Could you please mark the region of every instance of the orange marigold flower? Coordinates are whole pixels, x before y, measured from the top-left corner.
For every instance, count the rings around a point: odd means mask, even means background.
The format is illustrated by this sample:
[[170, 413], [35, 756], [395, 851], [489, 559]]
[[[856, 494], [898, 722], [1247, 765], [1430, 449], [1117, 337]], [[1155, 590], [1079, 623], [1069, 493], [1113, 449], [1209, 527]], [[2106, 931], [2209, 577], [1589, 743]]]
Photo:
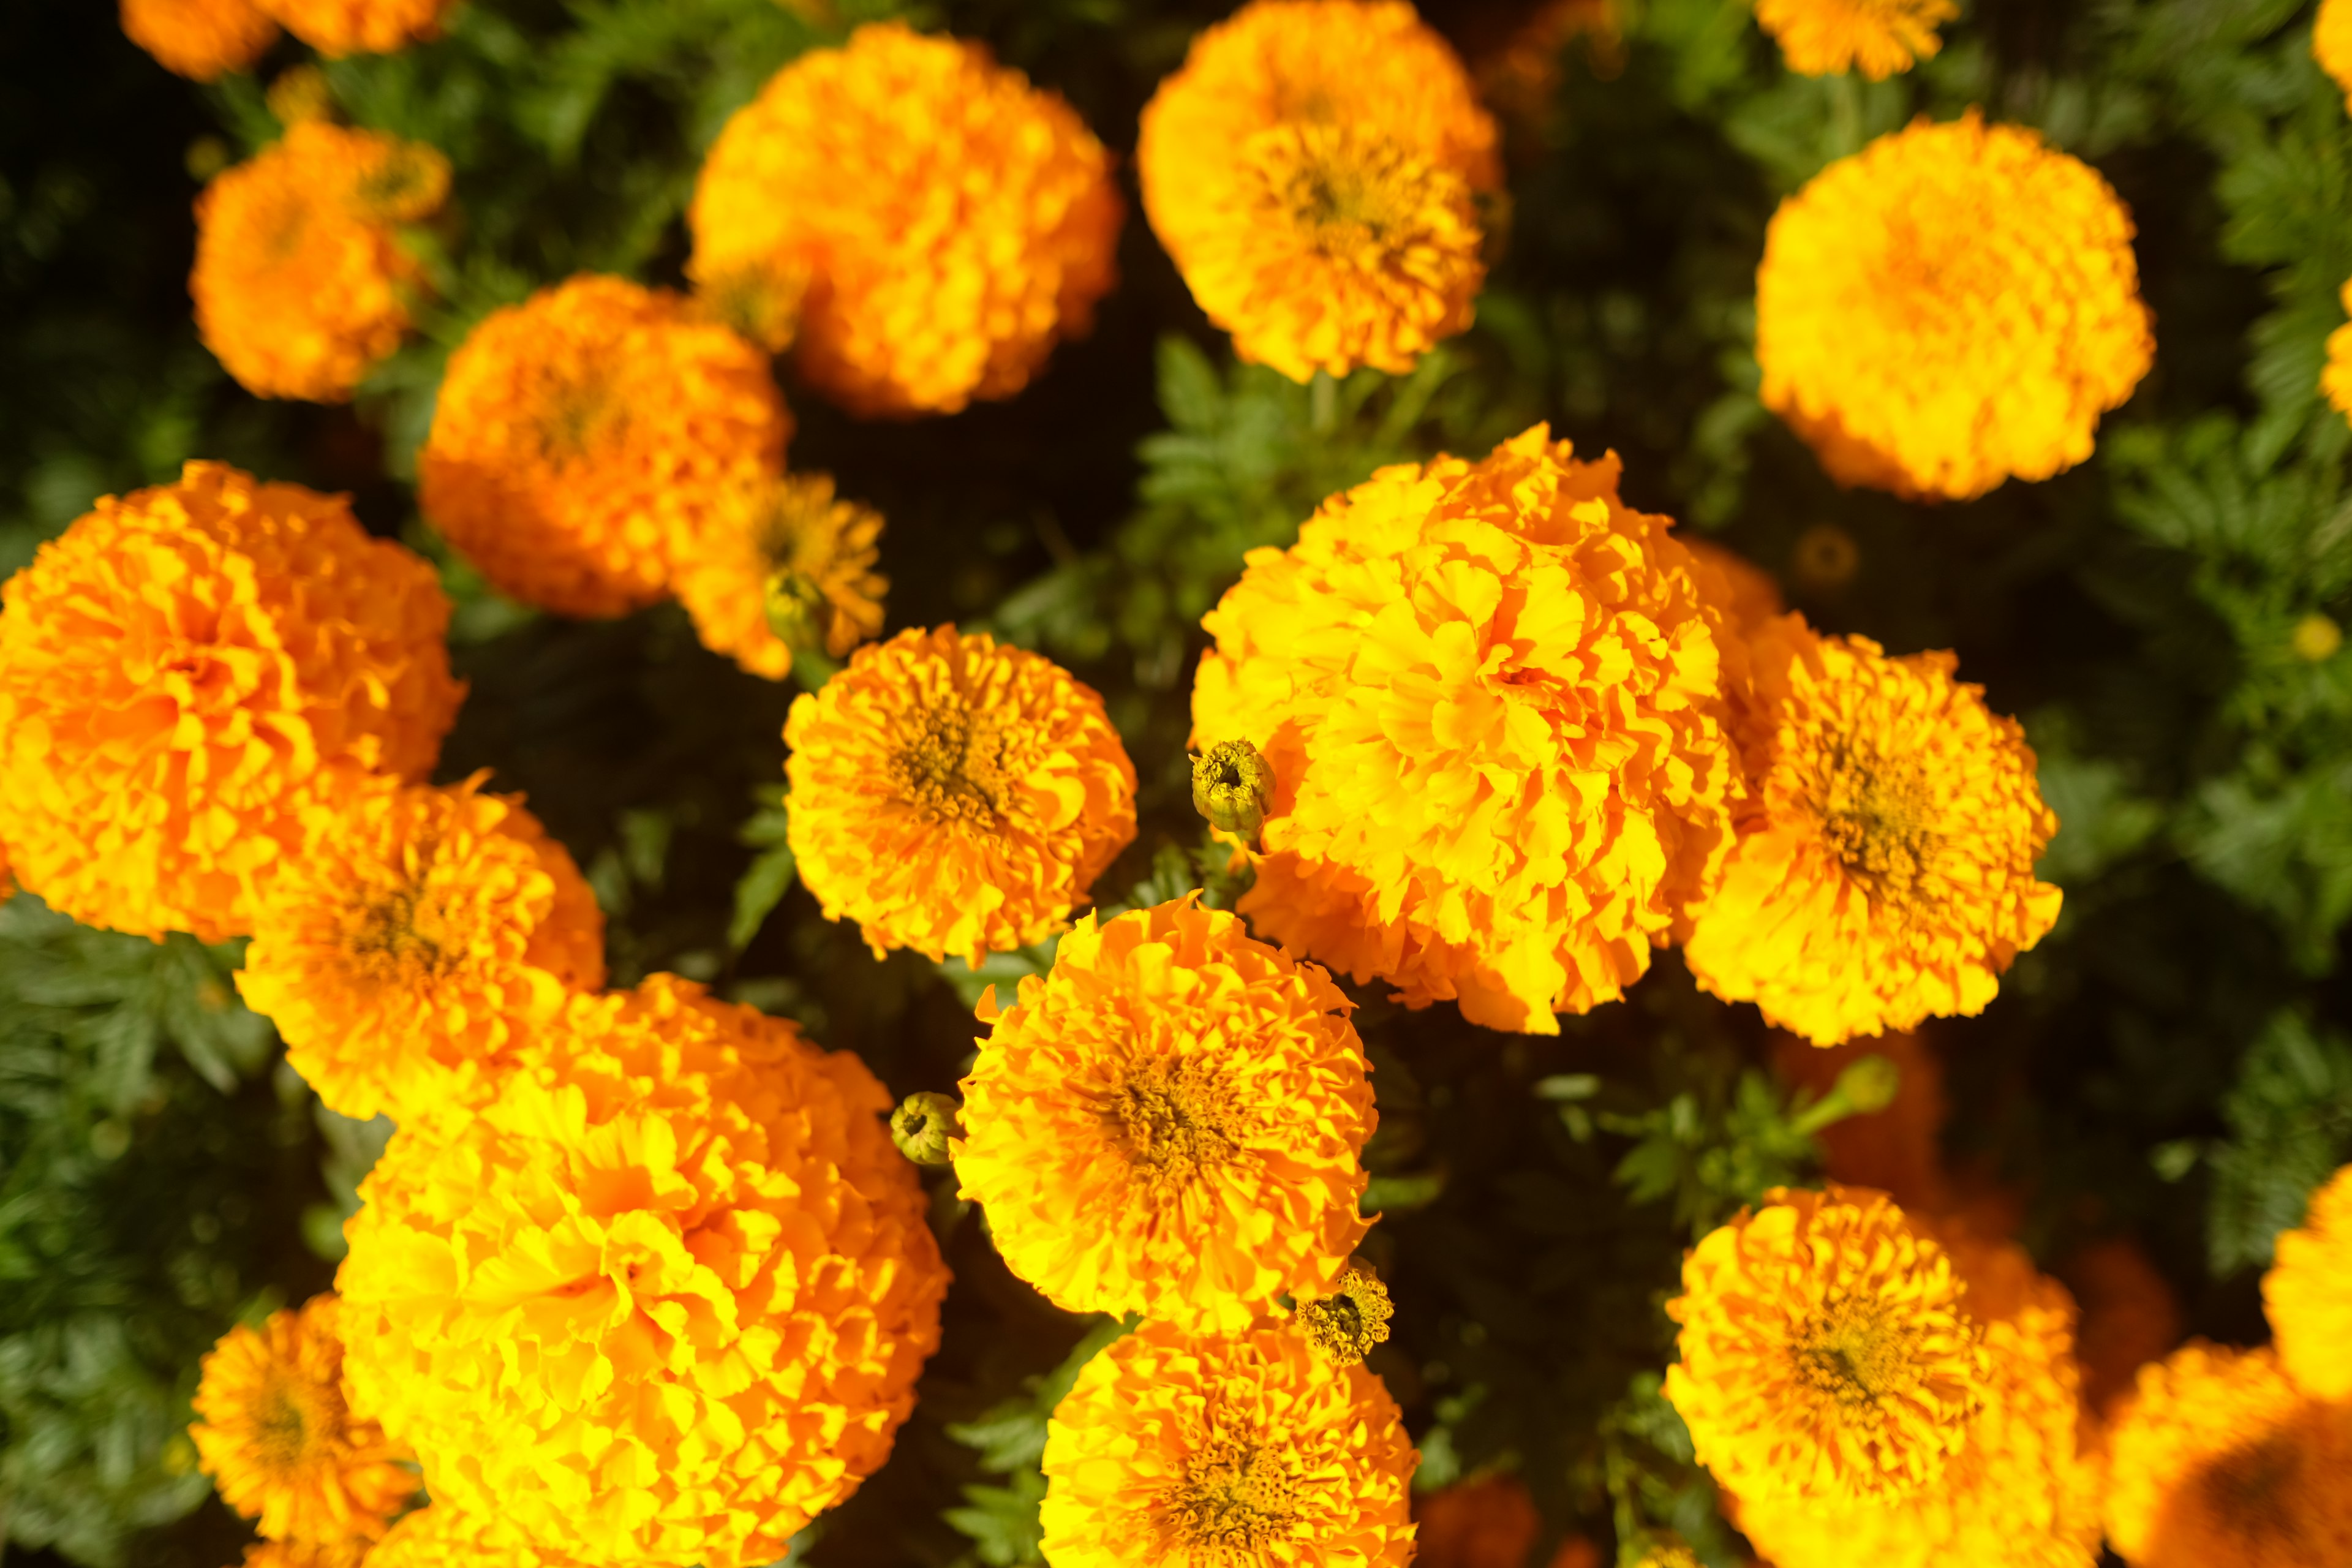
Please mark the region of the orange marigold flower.
[[1832, 164], [1782, 205], [1771, 222], [1758, 281], [1757, 339], [1764, 402], [1810, 442], [1832, 478], [1913, 497], [1969, 499], [2014, 478], [2043, 479], [2088, 458], [2100, 416], [2129, 397], [2153, 359], [2150, 316], [2138, 293], [2131, 217], [2097, 172], [2016, 126], [1985, 124], [1974, 111], [1957, 122], [1918, 122]]
[[1723, 1485], [1753, 1502], [1786, 1499], [1844, 1504], [1915, 1496], [1938, 1484], [1986, 1398], [1990, 1369], [1982, 1330], [1962, 1309], [1963, 1286], [1942, 1246], [1919, 1233], [1882, 1193], [1832, 1186], [1826, 1194], [1774, 1188], [1761, 1206], [1707, 1235], [1684, 1261], [1684, 1293], [1666, 1310], [1681, 1325], [1679, 1364], [1668, 1368], [1664, 1392], [1688, 1426], [1697, 1457]]
[[2313, 42], [2314, 56], [2321, 67], [2347, 94], [2347, 108], [2352, 108], [2352, 0], [2322, 0], [2315, 25]]
[[215, 175], [196, 200], [197, 247], [190, 284], [200, 336], [233, 376], [256, 395], [345, 402], [368, 371], [396, 348], [412, 321], [410, 300], [425, 288], [422, 269], [399, 246], [395, 226], [431, 215], [446, 196], [450, 169], [438, 151], [378, 132], [306, 120], [248, 162]]
[[2308, 1394], [2326, 1400], [2352, 1402], [2352, 1165], [2347, 1165], [2312, 1196], [2305, 1225], [2278, 1237], [2274, 1265], [2263, 1280], [2263, 1294], [2281, 1363], [2298, 1386]]
[[323, 1542], [304, 1540], [273, 1541], [262, 1539], [247, 1546], [240, 1568], [357, 1568], [373, 1558], [373, 1544], [368, 1539], [357, 1537]]
[[688, 273], [702, 284], [723, 286], [751, 274], [788, 291], [805, 281], [795, 353], [800, 374], [826, 395], [859, 415], [954, 413], [972, 400], [1011, 397], [1040, 370], [1057, 339], [1090, 331], [1095, 303], [1112, 287], [1123, 205], [1109, 176], [1110, 155], [1059, 94], [1038, 89], [977, 43], [923, 36], [891, 22], [859, 27], [844, 48], [813, 50], [787, 66], [725, 127], [708, 157], [688, 213], [695, 243]]
[[1959, 15], [1956, 0], [1758, 0], [1757, 15], [1759, 25], [1780, 43], [1788, 68], [1809, 77], [1839, 74], [1857, 68], [1873, 82], [1909, 70], [1916, 61], [1935, 57], [1941, 45], [1937, 27]]
[[820, 473], [788, 475], [747, 489], [713, 512], [695, 542], [673, 550], [675, 594], [689, 613], [706, 648], [734, 658], [746, 671], [775, 680], [790, 676], [796, 649], [820, 649], [838, 659], [881, 630], [887, 581], [874, 570], [884, 519], [869, 507], [838, 497], [832, 477]]
[[194, 1406], [199, 1418], [189, 1429], [204, 1471], [214, 1479], [223, 1500], [274, 1539], [324, 1542], [379, 1537], [417, 1490], [417, 1475], [402, 1461], [410, 1457], [373, 1422], [354, 1415], [346, 1399], [338, 1299], [322, 1293], [299, 1309], [276, 1311], [259, 1328], [234, 1327], [204, 1359]]
[[1454, 1483], [1421, 1496], [1416, 1500], [1417, 1540], [1413, 1562], [1421, 1568], [1524, 1568], [1541, 1528], [1541, 1519], [1525, 1485], [1513, 1476], [1493, 1475]]
[[1700, 909], [1685, 953], [1700, 985], [1728, 1000], [1755, 1000], [1769, 1021], [1823, 1046], [1888, 1029], [1910, 1029], [1930, 1016], [1976, 1015], [1997, 993], [2000, 975], [2056, 921], [2061, 889], [2033, 879], [2033, 862], [2058, 826], [2036, 788], [2034, 755], [2015, 721], [1990, 713], [1979, 688], [1952, 679], [1957, 661], [1948, 652], [1889, 658], [1868, 638], [1821, 637], [1795, 615], [1774, 623], [1750, 647], [1756, 689], [1741, 736], [1753, 791], [1729, 864], [1713, 897]]
[[211, 82], [225, 74], [247, 70], [259, 59], [278, 36], [277, 25], [251, 0], [120, 0], [120, 22], [127, 37], [169, 70], [194, 80]]
[[847, 668], [816, 692], [797, 697], [787, 718], [790, 842], [803, 880], [831, 920], [855, 919], [876, 954], [908, 947], [937, 961], [957, 952], [976, 968], [989, 951], [1008, 952], [1054, 934], [1136, 832], [1136, 773], [1097, 695], [1047, 659], [950, 626], [913, 630], [858, 649]]
[[1351, 1005], [1323, 973], [1251, 938], [1236, 915], [1201, 908], [1191, 896], [1097, 923], [1089, 914], [1061, 940], [1050, 974], [1023, 978], [1017, 1004], [999, 1016], [962, 1091], [964, 1136], [950, 1144], [963, 1196], [984, 1204], [995, 1243], [1010, 1269], [1067, 1310], [1138, 1313], [1202, 1331], [1244, 1331], [1283, 1294], [1317, 1297], [1333, 1291], [1367, 1226], [1357, 1207], [1368, 1181], [1357, 1157], [1377, 1123], [1362, 1046], [1347, 1016]]
[[236, 983], [247, 1004], [271, 1018], [288, 1043], [288, 1061], [335, 1111], [362, 1120], [384, 1111], [399, 1123], [475, 1110], [491, 1096], [532, 1029], [560, 1013], [572, 993], [602, 987], [604, 917], [572, 858], [513, 797], [481, 794], [479, 774], [453, 788], [382, 784], [321, 812], [303, 858], [282, 871], [256, 910], [252, 943]]
[[497, 1515], [474, 1516], [438, 1501], [404, 1516], [367, 1554], [366, 1568], [581, 1568], [574, 1560], [542, 1550]]
[[[2352, 321], [2331, 332], [2326, 342], [2326, 361], [2322, 372], [2322, 389], [2334, 407], [2352, 419]], [[2344, 285], [2340, 297], [2343, 308], [2352, 313], [2352, 280]], [[2347, 16], [2352, 18], [2352, 7], [2347, 7]]]
[[1408, 1519], [1408, 1486], [1417, 1460], [1391, 1396], [1362, 1365], [1335, 1367], [1286, 1328], [1265, 1326], [1230, 1335], [1195, 1337], [1156, 1321], [1113, 1342], [1087, 1364], [1048, 1423], [1042, 1551], [1056, 1568], [1120, 1568], [1142, 1561], [1171, 1568], [1238, 1568], [1256, 1564], [1348, 1564], [1361, 1568], [1403, 1568], [1412, 1558], [1414, 1528]]
[[1472, 1022], [1526, 1032], [1556, 1032], [1555, 1010], [1581, 1012], [1619, 995], [1709, 883], [1727, 849], [1737, 767], [1724, 725], [1717, 636], [1725, 629], [1665, 520], [1622, 505], [1615, 457], [1584, 464], [1538, 426], [1475, 463], [1452, 458], [1391, 468], [1323, 505], [1288, 552], [1260, 551], [1203, 625], [1218, 644], [1202, 661], [1192, 699], [1195, 745], [1246, 738], [1265, 754], [1277, 780], [1255, 886], [1240, 906], [1260, 930], [1360, 981], [1387, 979], [1413, 1007], [1455, 998]]
[[0, 833], [24, 881], [54, 907], [85, 923], [154, 936], [180, 929], [214, 942], [250, 931], [258, 890], [300, 845], [308, 812], [345, 799], [369, 773], [414, 779], [430, 771], [461, 697], [442, 642], [450, 609], [431, 566], [397, 544], [370, 539], [352, 518], [346, 499], [256, 479], [225, 465], [193, 462], [177, 483], [100, 500], [0, 591]]
[[389, 53], [440, 37], [442, 20], [457, 0], [256, 0], [258, 5], [298, 38], [328, 56], [338, 58], [356, 53]]
[[1362, 365], [1402, 374], [1439, 340], [1467, 329], [1485, 275], [1480, 198], [1500, 186], [1496, 129], [1454, 51], [1402, 0], [1257, 0], [1195, 37], [1183, 68], [1162, 82], [1142, 116], [1137, 163], [1152, 227], [1210, 320], [1232, 332], [1236, 355], [1305, 382], [1318, 369], [1341, 376]]
[[568, 616], [611, 616], [654, 603], [667, 592], [675, 546], [698, 538], [735, 495], [778, 474], [793, 425], [761, 352], [724, 326], [706, 319], [685, 298], [608, 276], [580, 276], [485, 318], [451, 358], [419, 462], [420, 503], [426, 516], [501, 594]]
[[881, 1121], [890, 1098], [855, 1056], [817, 1051], [788, 1022], [712, 999], [693, 984], [657, 974], [632, 993], [575, 997], [527, 1071], [514, 1076], [477, 1119], [425, 1136], [404, 1128], [364, 1182], [341, 1276], [354, 1398], [419, 1450], [435, 1504], [504, 1521], [542, 1551], [593, 1563], [640, 1562], [743, 1568], [782, 1557], [790, 1537], [880, 1466], [913, 1402], [913, 1384], [936, 1339], [946, 1280], [914, 1170], [893, 1148]]

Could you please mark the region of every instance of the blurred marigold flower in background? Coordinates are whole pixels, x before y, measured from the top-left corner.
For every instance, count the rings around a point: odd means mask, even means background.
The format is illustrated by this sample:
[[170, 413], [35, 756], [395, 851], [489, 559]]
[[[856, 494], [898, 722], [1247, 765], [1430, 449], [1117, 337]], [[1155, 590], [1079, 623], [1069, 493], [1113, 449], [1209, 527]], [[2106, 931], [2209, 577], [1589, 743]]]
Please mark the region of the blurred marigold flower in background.
[[[2352, 321], [2335, 329], [2326, 342], [2326, 360], [2322, 372], [2322, 389], [2334, 407], [2352, 419]], [[2352, 281], [2347, 281], [2342, 288], [2340, 298], [2344, 310], [2352, 313]], [[2352, 7], [2347, 7], [2347, 16], [2352, 18]]]
[[1936, 28], [1959, 16], [1956, 0], [1757, 0], [1758, 23], [1780, 43], [1788, 68], [1802, 75], [1822, 76], [1856, 69], [1874, 82], [1909, 70], [1917, 60], [1934, 58], [1941, 45]]
[[440, 37], [444, 19], [458, 0], [255, 0], [258, 5], [299, 40], [332, 58], [359, 53], [389, 53]]
[[747, 487], [708, 512], [692, 538], [671, 544], [674, 592], [690, 615], [704, 646], [754, 674], [780, 681], [792, 674], [795, 651], [820, 651], [839, 659], [882, 629], [887, 580], [874, 570], [885, 521], [874, 509], [839, 496], [830, 475], [790, 474]]
[[1974, 110], [1949, 124], [1920, 121], [1832, 164], [1784, 203], [1770, 223], [1758, 283], [1757, 345], [1763, 402], [1809, 441], [1833, 479], [1917, 498], [1972, 499], [2011, 479], [2044, 479], [2089, 458], [2100, 416], [2124, 403], [2147, 370], [2154, 353], [2149, 314], [2139, 298], [2131, 216], [2100, 174], [2021, 127], [1985, 124]]
[[430, 772], [461, 698], [443, 642], [450, 608], [431, 566], [403, 547], [362, 533], [344, 500], [290, 485], [265, 484], [225, 465], [193, 462], [176, 483], [101, 500], [0, 590], [0, 828], [19, 878], [57, 909], [83, 922], [155, 937], [180, 930], [216, 942], [251, 931], [258, 893], [302, 844], [311, 812], [346, 800], [373, 774], [412, 780]]
[[1339, 376], [1364, 365], [1401, 374], [1437, 342], [1468, 328], [1485, 276], [1483, 198], [1500, 189], [1496, 128], [1454, 51], [1402, 0], [1258, 0], [1196, 37], [1183, 68], [1163, 81], [1143, 113], [1137, 163], [1152, 227], [1210, 320], [1233, 333], [1236, 355], [1305, 382], [1319, 369]]
[[2302, 1390], [2322, 1399], [2352, 1403], [2352, 1166], [2346, 1166], [2312, 1194], [2305, 1226], [2279, 1236], [2274, 1264], [2263, 1279], [2263, 1290], [2281, 1365]]
[[1416, 1535], [1414, 1562], [1420, 1568], [1528, 1568], [1528, 1559], [1541, 1528], [1541, 1519], [1525, 1485], [1514, 1476], [1497, 1474], [1460, 1481], [1420, 1495], [1415, 1499]]
[[210, 82], [226, 74], [249, 69], [278, 38], [278, 25], [252, 0], [120, 0], [120, 20], [125, 35], [169, 70], [195, 80]]
[[2352, 0], [2322, 0], [2314, 26], [2313, 55], [2325, 71], [2347, 95], [2347, 108], [2352, 108]]
[[859, 27], [845, 47], [813, 50], [786, 66], [723, 130], [705, 163], [688, 214], [695, 248], [688, 270], [698, 284], [726, 292], [759, 285], [804, 293], [797, 325], [795, 364], [805, 382], [854, 413], [868, 416], [958, 412], [971, 401], [1011, 397], [1040, 371], [1056, 341], [1090, 331], [1095, 304], [1113, 286], [1123, 205], [1110, 178], [1111, 156], [1059, 94], [1034, 88], [1020, 72], [997, 65], [984, 46], [883, 23]]

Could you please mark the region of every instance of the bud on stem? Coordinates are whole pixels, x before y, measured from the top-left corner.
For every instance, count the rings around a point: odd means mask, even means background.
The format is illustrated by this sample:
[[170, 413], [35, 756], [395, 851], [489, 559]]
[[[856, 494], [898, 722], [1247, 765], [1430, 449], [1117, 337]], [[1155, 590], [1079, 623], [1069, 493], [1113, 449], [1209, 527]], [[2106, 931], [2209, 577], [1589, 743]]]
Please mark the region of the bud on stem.
[[892, 1114], [890, 1125], [893, 1141], [905, 1156], [920, 1166], [944, 1166], [950, 1163], [950, 1140], [962, 1137], [960, 1102], [950, 1095], [925, 1091], [908, 1096]]
[[1234, 835], [1245, 843], [1255, 843], [1262, 828], [1265, 812], [1272, 803], [1276, 781], [1273, 769], [1247, 739], [1218, 742], [1192, 759], [1192, 800], [1197, 811], [1219, 830]]

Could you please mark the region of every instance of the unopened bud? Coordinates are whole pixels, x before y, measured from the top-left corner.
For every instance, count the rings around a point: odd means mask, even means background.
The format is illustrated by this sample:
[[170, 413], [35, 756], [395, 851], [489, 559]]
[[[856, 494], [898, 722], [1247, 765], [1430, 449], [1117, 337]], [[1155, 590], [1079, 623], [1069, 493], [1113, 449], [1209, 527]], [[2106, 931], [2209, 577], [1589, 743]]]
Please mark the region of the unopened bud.
[[780, 641], [794, 652], [824, 649], [829, 605], [819, 584], [806, 574], [786, 568], [772, 573], [763, 584], [763, 605], [769, 628]]
[[1842, 1096], [1854, 1114], [1874, 1114], [1893, 1105], [1900, 1087], [1901, 1070], [1894, 1061], [1885, 1056], [1874, 1054], [1857, 1059], [1842, 1071], [1833, 1088], [1833, 1094]]
[[299, 123], [331, 119], [334, 108], [332, 91], [323, 73], [315, 65], [302, 64], [283, 70], [272, 81], [265, 93], [267, 105], [282, 125], [289, 128]]
[[1389, 1339], [1393, 1309], [1387, 1290], [1368, 1264], [1351, 1258], [1331, 1294], [1308, 1302], [1298, 1310], [1301, 1324], [1314, 1348], [1336, 1365], [1346, 1366], [1362, 1363], [1372, 1348]]
[[1274, 795], [1276, 781], [1272, 768], [1247, 739], [1218, 742], [1192, 759], [1192, 800], [1197, 811], [1217, 828], [1249, 842], [1256, 839]]
[[890, 1121], [892, 1139], [902, 1153], [916, 1164], [940, 1167], [950, 1163], [949, 1141], [962, 1137], [959, 1101], [948, 1095], [929, 1091], [911, 1094], [895, 1110]]

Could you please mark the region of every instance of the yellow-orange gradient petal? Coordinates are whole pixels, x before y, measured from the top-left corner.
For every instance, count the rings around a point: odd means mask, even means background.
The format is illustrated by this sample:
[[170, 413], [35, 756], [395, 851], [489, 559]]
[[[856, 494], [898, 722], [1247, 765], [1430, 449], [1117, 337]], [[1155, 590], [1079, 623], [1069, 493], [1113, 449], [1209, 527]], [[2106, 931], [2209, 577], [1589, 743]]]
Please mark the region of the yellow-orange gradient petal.
[[251, 0], [120, 0], [120, 20], [126, 36], [169, 70], [198, 81], [212, 81], [226, 74], [249, 69], [278, 37], [278, 26]]
[[2321, 1399], [2352, 1403], [2352, 1166], [2346, 1166], [2312, 1195], [2305, 1225], [2278, 1237], [2274, 1265], [2263, 1279], [2263, 1293], [2281, 1364], [2301, 1390]]
[[297, 37], [331, 58], [358, 53], [389, 53], [439, 37], [445, 16], [459, 0], [256, 0], [259, 5]]

